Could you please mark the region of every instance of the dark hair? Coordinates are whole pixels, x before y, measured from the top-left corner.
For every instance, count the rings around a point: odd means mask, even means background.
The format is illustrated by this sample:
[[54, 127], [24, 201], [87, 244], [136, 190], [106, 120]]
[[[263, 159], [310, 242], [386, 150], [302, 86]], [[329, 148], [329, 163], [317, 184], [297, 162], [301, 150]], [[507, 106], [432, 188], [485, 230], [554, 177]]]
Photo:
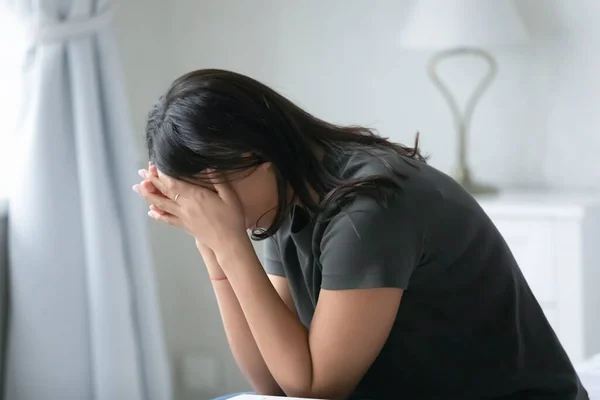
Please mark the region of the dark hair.
[[[418, 149], [418, 133], [413, 148], [396, 144], [376, 135], [372, 130], [357, 126], [338, 126], [319, 119], [303, 110], [284, 97], [260, 82], [240, 74], [224, 70], [204, 69], [188, 73], [175, 80], [165, 95], [161, 97], [149, 114], [146, 130], [146, 139], [150, 160], [164, 173], [175, 178], [197, 183], [207, 178], [203, 173], [207, 168], [219, 171], [237, 171], [257, 166], [264, 162], [272, 162], [277, 177], [279, 204], [273, 224], [265, 232], [253, 232], [254, 238], [263, 239], [275, 233], [285, 218], [292, 200], [287, 193], [289, 187], [309, 213], [316, 215], [341, 200], [361, 194], [377, 196], [383, 188], [398, 187], [394, 180], [384, 176], [372, 176], [359, 179], [343, 180], [329, 172], [322, 164], [315, 153], [315, 145], [321, 146], [326, 152], [340, 154], [350, 147], [388, 148], [405, 157], [425, 161]], [[311, 195], [310, 188], [323, 197], [317, 203]]]

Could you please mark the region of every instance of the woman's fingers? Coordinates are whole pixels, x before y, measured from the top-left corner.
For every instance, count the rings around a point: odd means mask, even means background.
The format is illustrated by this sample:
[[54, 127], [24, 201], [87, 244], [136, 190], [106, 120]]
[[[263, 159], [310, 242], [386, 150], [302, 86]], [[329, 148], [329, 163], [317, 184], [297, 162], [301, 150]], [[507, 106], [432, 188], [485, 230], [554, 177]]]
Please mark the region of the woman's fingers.
[[160, 222], [165, 223], [172, 226], [180, 228], [185, 229], [185, 227], [182, 222], [177, 216], [170, 214], [160, 214], [156, 211], [150, 210], [148, 213], [149, 216], [154, 219]]
[[168, 213], [168, 212], [161, 209], [157, 206], [153, 204], [152, 203], [149, 207], [149, 210], [152, 211], [153, 211], [159, 214], [164, 215], [168, 214], [169, 215], [173, 215]]
[[225, 203], [230, 204], [235, 204], [238, 200], [237, 195], [225, 178], [220, 174], [212, 170], [208, 170], [207, 172], [210, 180], [219, 196]]
[[146, 180], [140, 184], [135, 186], [134, 191], [136, 187], [139, 193], [148, 203], [156, 206], [160, 209], [174, 215], [178, 215], [180, 210], [180, 206], [174, 201], [163, 195], [152, 190], [154, 187], [152, 183]]
[[154, 169], [154, 171], [156, 171], [156, 167], [152, 166], [149, 170], [143, 169], [138, 170], [138, 174], [142, 179], [146, 180], [152, 184], [152, 187], [149, 188], [149, 191], [153, 192], [157, 192], [160, 193], [161, 191], [152, 183], [151, 178], [154, 176], [158, 176], [154, 173], [153, 175], [152, 169]]
[[146, 179], [146, 180], [154, 186], [157, 190], [158, 191], [166, 197], [171, 198], [175, 197], [173, 196], [175, 195], [172, 196], [164, 182], [161, 181], [158, 177], [151, 174], [149, 174]]
[[[142, 169], [138, 171], [139, 176], [146, 181], [151, 185], [148, 189], [149, 191], [162, 196], [167, 197], [156, 187], [155, 183], [162, 187], [160, 182], [157, 182], [158, 175], [157, 170], [155, 166], [151, 165], [149, 170]], [[152, 179], [153, 176], [155, 178], [153, 183]]]
[[157, 171], [158, 176], [151, 176], [149, 179], [155, 186], [159, 190], [168, 197], [172, 199], [180, 196], [189, 199], [193, 197], [195, 191], [199, 188], [197, 185], [193, 185], [187, 182], [176, 179]]
[[180, 204], [182, 200], [194, 198], [194, 195], [202, 194], [205, 189], [207, 193], [217, 193], [216, 188], [211, 189], [198, 185], [194, 185], [185, 181], [179, 180], [164, 174], [157, 169], [155, 165], [150, 165], [148, 170], [140, 170], [139, 174], [150, 186], [147, 187], [148, 191], [165, 197], [174, 201], [177, 197], [177, 203]]
[[[158, 179], [158, 173], [156, 168], [150, 161], [148, 169], [141, 169], [137, 172], [144, 181], [140, 184], [134, 186], [134, 190], [140, 194], [150, 204], [148, 214], [152, 218], [160, 222], [176, 227], [185, 229], [183, 222], [174, 212], [180, 209], [179, 205], [167, 197], [155, 184]], [[159, 181], [157, 186], [162, 187]]]
[[[139, 171], [138, 169], [138, 175], [144, 180], [146, 180], [149, 175], [149, 171], [144, 169], [140, 169]], [[153, 185], [151, 189], [150, 187], [149, 190], [151, 192], [156, 192], [157, 190]]]

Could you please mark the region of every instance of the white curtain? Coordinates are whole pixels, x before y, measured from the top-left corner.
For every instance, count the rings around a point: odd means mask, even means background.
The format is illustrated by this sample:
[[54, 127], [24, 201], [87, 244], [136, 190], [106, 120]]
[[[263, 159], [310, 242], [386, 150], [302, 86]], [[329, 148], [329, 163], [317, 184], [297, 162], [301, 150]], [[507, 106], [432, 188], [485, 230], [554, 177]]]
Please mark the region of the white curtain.
[[15, 168], [17, 185], [10, 198], [9, 256], [10, 300], [3, 391], [5, 400], [167, 400], [172, 398], [170, 369], [164, 343], [155, 282], [146, 233], [144, 206], [130, 189], [137, 180], [137, 151], [126, 105], [123, 81], [111, 25], [111, 3], [100, 0], [12, 0], [16, 11], [26, 24], [31, 45], [24, 66], [25, 99], [20, 118], [19, 140], [20, 162]]

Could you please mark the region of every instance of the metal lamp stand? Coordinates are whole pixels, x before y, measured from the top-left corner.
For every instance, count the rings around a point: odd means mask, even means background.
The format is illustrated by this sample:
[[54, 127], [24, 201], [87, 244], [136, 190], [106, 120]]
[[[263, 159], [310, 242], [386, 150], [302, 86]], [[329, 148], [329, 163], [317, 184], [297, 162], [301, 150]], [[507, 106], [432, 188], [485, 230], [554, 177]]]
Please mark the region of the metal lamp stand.
[[[431, 79], [446, 100], [451, 110], [453, 115], [458, 136], [458, 164], [453, 174], [453, 178], [463, 186], [468, 191], [473, 194], [485, 194], [498, 192], [496, 188], [485, 184], [476, 182], [472, 176], [467, 161], [467, 154], [468, 136], [472, 115], [475, 107], [482, 95], [492, 82], [497, 72], [497, 64], [494, 58], [488, 53], [483, 50], [476, 48], [458, 48], [442, 51], [433, 56], [429, 65], [429, 74]], [[440, 63], [445, 60], [453, 57], [466, 55], [480, 57], [488, 63], [489, 69], [487, 73], [478, 84], [475, 90], [469, 98], [466, 104], [464, 115], [460, 110], [455, 97], [441, 80], [437, 72], [437, 68]]]

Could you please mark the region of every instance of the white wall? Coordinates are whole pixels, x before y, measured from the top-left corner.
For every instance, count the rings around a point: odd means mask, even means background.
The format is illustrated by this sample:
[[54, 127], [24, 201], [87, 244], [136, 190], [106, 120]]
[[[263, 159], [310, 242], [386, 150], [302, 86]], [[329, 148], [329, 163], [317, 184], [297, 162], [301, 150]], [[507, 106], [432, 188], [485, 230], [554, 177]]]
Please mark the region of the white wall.
[[[273, 86], [318, 116], [337, 122], [365, 124], [377, 128], [381, 134], [406, 143], [412, 143], [414, 132], [420, 130], [423, 149], [432, 156], [431, 164], [449, 172], [455, 161], [455, 136], [450, 113], [442, 99], [427, 79], [425, 69], [429, 54], [407, 51], [396, 46], [396, 37], [409, 1], [379, 0], [305, 0], [296, 2], [272, 0], [222, 0], [218, 1], [176, 0], [169, 5], [159, 0], [125, 0], [117, 22], [128, 80], [135, 125], [141, 135], [147, 110], [173, 78], [192, 69], [211, 67], [230, 69], [250, 75]], [[600, 152], [600, 112], [600, 80], [595, 72], [600, 70], [600, 10], [594, 0], [520, 0], [518, 4], [535, 40], [532, 44], [511, 50], [493, 51], [499, 62], [498, 77], [476, 110], [472, 126], [471, 165], [477, 177], [503, 187], [600, 188], [600, 167], [595, 158]], [[191, 241], [169, 228], [153, 227], [152, 233], [169, 344], [176, 367], [184, 354], [200, 357], [201, 363], [193, 368], [206, 378], [197, 381], [206, 391], [196, 392], [196, 398], [205, 398], [217, 393], [246, 388], [227, 349], [211, 288]], [[444, 66], [443, 73], [464, 99], [481, 69], [479, 64], [465, 59], [465, 64]], [[193, 396], [195, 391], [185, 389], [184, 372], [178, 368], [180, 397]], [[558, 33], [562, 40], [547, 40]], [[216, 380], [210, 376], [216, 367]], [[142, 17], [142, 23], [131, 22]]]
[[[216, 2], [181, 0], [176, 3], [174, 33], [177, 74], [196, 68], [209, 67], [229, 68], [252, 75], [276, 87], [318, 115], [336, 122], [369, 124], [395, 140], [411, 143], [415, 130], [421, 130], [424, 149], [432, 155], [431, 164], [450, 172], [455, 160], [455, 137], [450, 114], [444, 102], [426, 77], [425, 68], [429, 54], [407, 51], [397, 46], [396, 36], [410, 1], [376, 0], [279, 2], [275, 0], [261, 0], [250, 3], [231, 0]], [[598, 150], [598, 120], [593, 109], [594, 101], [600, 99], [599, 79], [591, 73], [599, 66], [599, 31], [595, 20], [600, 14], [593, 0], [522, 0], [517, 4], [531, 30], [533, 42], [516, 49], [494, 51], [500, 66], [498, 78], [482, 100], [475, 114], [472, 127], [471, 164], [477, 176], [501, 186], [600, 187], [599, 169], [583, 160], [593, 160]], [[463, 64], [447, 65], [443, 72], [465, 100], [480, 70], [479, 64], [465, 60]], [[567, 139], [576, 142], [568, 147], [562, 142]], [[547, 41], [559, 37], [562, 41]]]
[[556, 13], [565, 32], [564, 38], [559, 46], [549, 53], [555, 56], [550, 61], [555, 65], [553, 78], [548, 93], [551, 100], [548, 112], [545, 116], [547, 138], [544, 156], [544, 168], [546, 179], [555, 186], [566, 189], [589, 188], [600, 188], [600, 164], [597, 160], [600, 153], [600, 74], [600, 23], [600, 11], [597, 1], [591, 0], [551, 0], [551, 4]]
[[[204, 2], [180, 0], [176, 5], [174, 34], [179, 74], [193, 68], [210, 67], [230, 68], [255, 76], [279, 89], [319, 116], [338, 122], [367, 124], [376, 128], [384, 135], [403, 142], [411, 142], [416, 131], [421, 131], [424, 149], [433, 156], [430, 163], [448, 172], [455, 162], [455, 135], [450, 114], [443, 100], [427, 79], [425, 69], [429, 54], [406, 51], [397, 45], [396, 38], [408, 1], [323, 1], [282, 2], [266, 0], [243, 3], [238, 1]], [[476, 174], [482, 178], [502, 186], [529, 186], [543, 184], [542, 152], [517, 151], [517, 143], [526, 150], [540, 146], [545, 132], [544, 114], [547, 107], [546, 97], [540, 94], [547, 91], [547, 72], [534, 57], [538, 51], [527, 47], [517, 50], [496, 52], [500, 65], [499, 77], [484, 98], [474, 117], [471, 161]], [[443, 71], [464, 99], [473, 85], [473, 74], [481, 73], [479, 64], [466, 60], [465, 64], [449, 65]]]

